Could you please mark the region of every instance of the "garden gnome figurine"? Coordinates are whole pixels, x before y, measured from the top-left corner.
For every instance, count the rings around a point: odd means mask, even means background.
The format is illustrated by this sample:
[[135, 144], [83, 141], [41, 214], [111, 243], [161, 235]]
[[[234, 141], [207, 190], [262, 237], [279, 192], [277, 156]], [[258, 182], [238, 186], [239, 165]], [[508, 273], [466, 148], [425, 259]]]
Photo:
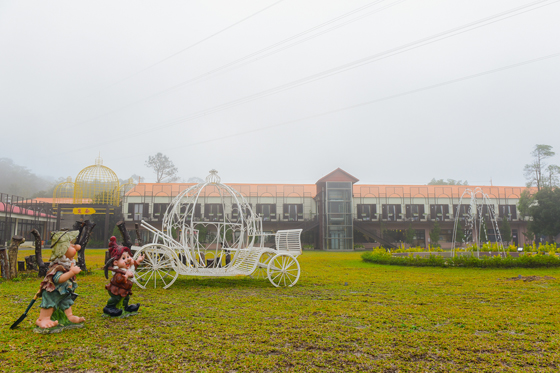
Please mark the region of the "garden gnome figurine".
[[76, 264], [74, 258], [77, 252], [81, 249], [80, 245], [74, 244], [80, 231], [58, 231], [52, 233], [51, 241], [52, 254], [50, 258], [51, 264], [47, 270], [47, 274], [41, 283], [41, 296], [42, 298], [40, 314], [36, 322], [38, 328], [51, 328], [57, 326], [60, 320], [65, 322], [64, 314], [70, 323], [76, 324], [84, 322], [85, 318], [73, 315], [71, 306], [72, 306], [77, 296], [74, 291], [77, 287], [76, 281], [76, 276], [81, 270]]
[[[117, 244], [115, 236], [111, 236], [108, 250], [110, 257], [105, 266], [105, 277], [108, 278], [108, 269], [114, 272], [113, 276], [109, 284], [106, 285], [110, 298], [103, 310], [105, 314], [115, 317], [121, 315], [123, 311], [130, 313], [135, 312], [139, 309], [140, 304], [135, 304], [129, 305], [129, 301], [133, 284], [130, 278], [134, 278], [134, 274], [129, 270], [132, 265], [136, 267], [141, 263], [145, 257], [141, 256], [136, 261], [132, 257], [130, 248], [123, 246]], [[122, 301], [123, 310], [116, 306]]]

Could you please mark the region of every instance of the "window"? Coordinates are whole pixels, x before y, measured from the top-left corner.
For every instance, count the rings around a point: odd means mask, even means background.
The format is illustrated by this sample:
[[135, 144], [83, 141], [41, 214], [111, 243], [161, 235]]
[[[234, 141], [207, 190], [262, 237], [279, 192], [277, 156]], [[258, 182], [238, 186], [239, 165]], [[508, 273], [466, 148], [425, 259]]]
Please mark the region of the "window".
[[256, 207], [256, 213], [262, 217], [263, 221], [267, 221], [276, 220], [276, 204], [257, 204]]
[[324, 222], [326, 226], [325, 243], [324, 247], [328, 250], [353, 250], [353, 238], [352, 219], [353, 215], [352, 208], [352, 182], [326, 182], [326, 199], [324, 202], [325, 221]]
[[390, 221], [394, 221], [402, 219], [401, 212], [402, 214], [402, 209], [401, 211], [402, 206], [399, 204], [385, 204], [383, 205], [382, 206], [382, 216], [383, 220]]
[[154, 203], [153, 206], [153, 215], [155, 219], [162, 220], [168, 206], [168, 204], [166, 203]]
[[516, 205], [499, 205], [499, 217], [504, 218], [508, 218], [508, 220], [512, 220], [517, 219], [516, 209]]
[[441, 229], [440, 233], [440, 237], [439, 242], [452, 242], [453, 236], [453, 229]]
[[358, 204], [357, 207], [357, 219], [365, 221], [370, 221], [376, 219], [376, 205], [374, 204]]
[[432, 220], [443, 221], [450, 218], [448, 215], [449, 215], [449, 205], [445, 204], [432, 204], [434, 205], [430, 205], [430, 217]]
[[422, 204], [409, 204], [405, 206], [406, 212], [406, 218], [410, 220], [417, 221], [418, 221], [424, 218], [424, 205]]
[[193, 218], [193, 212], [194, 212], [194, 219], [195, 218], [201, 218], [201, 204], [197, 203], [194, 207], [194, 211], [193, 210], [192, 205], [193, 204], [185, 204], [181, 205], [181, 208], [180, 213], [183, 214], [187, 214], [187, 219], [189, 219]]
[[457, 215], [457, 211], [459, 208], [459, 217], [464, 217], [468, 216], [469, 212], [470, 206], [469, 204], [465, 204], [457, 205], [459, 204], [454, 204], [453, 207], [453, 214], [452, 218], [454, 219]]
[[[231, 220], [234, 221], [238, 221], [240, 218], [238, 208], [238, 206], [235, 202], [232, 207]], [[249, 209], [250, 208], [252, 208], [252, 204], [248, 204], [248, 206], [242, 207], [243, 211], [243, 218], [247, 218]]]
[[131, 218], [136, 221], [139, 221], [144, 219], [148, 219], [149, 204], [145, 203], [129, 203], [128, 206], [128, 213]]
[[303, 204], [284, 204], [283, 207], [283, 218], [284, 220], [293, 221], [303, 220]]
[[425, 238], [425, 230], [423, 229], [416, 229], [415, 232], [415, 234], [413, 238], [413, 242], [412, 245], [415, 246], [425, 247], [426, 243]]
[[223, 215], [223, 205], [221, 204], [205, 204], [204, 209], [205, 210], [204, 215], [207, 221], [219, 221], [223, 220], [224, 216]]

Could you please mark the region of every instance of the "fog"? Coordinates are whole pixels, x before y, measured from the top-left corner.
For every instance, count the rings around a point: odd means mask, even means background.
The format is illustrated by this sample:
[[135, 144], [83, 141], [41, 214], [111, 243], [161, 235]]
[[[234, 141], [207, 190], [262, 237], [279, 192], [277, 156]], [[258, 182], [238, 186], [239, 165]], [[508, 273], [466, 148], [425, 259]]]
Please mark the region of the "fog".
[[0, 120], [3, 138], [0, 157], [7, 157], [37, 174], [58, 177], [76, 176], [81, 169], [94, 163], [97, 156], [122, 179], [136, 173], [152, 183], [155, 175], [143, 164], [149, 156], [161, 151], [176, 164], [181, 178], [205, 177], [210, 169], [217, 169], [224, 182], [291, 183], [312, 183], [338, 167], [359, 178], [361, 183], [426, 184], [434, 177], [467, 180], [472, 185], [524, 185], [523, 166], [531, 161], [530, 153], [535, 144], [550, 144], [559, 154], [549, 161], [560, 164], [559, 123], [560, 67], [560, 1], [513, 0], [269, 1], [199, 1], [94, 1], [0, 1]]

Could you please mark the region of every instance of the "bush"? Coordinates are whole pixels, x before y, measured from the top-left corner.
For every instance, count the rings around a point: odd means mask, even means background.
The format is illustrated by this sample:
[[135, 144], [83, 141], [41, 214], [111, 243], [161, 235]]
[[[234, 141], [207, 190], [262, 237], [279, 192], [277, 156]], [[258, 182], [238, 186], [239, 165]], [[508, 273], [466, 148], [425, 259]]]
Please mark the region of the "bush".
[[506, 257], [498, 256], [487, 256], [479, 258], [471, 255], [456, 256], [451, 258], [445, 258], [441, 256], [432, 254], [426, 257], [416, 256], [411, 255], [404, 257], [396, 257], [382, 250], [375, 250], [361, 255], [363, 261], [379, 264], [410, 266], [450, 267], [489, 268], [528, 268], [551, 267], [560, 267], [560, 259], [555, 255], [538, 255], [526, 254], [516, 258], [512, 257], [508, 254]]

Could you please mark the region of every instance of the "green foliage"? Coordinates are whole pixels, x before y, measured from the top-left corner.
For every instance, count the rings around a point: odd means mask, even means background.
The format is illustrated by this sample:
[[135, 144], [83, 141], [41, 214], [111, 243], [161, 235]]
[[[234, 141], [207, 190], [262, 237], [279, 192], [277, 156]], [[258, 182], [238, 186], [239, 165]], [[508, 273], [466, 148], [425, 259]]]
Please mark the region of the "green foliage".
[[530, 206], [533, 202], [533, 197], [532, 197], [529, 189], [525, 189], [521, 194], [517, 205], [518, 210], [521, 216], [524, 217], [529, 215], [529, 208]]
[[460, 245], [462, 245], [465, 238], [465, 235], [464, 228], [462, 225], [460, 219], [457, 223], [456, 230], [455, 242]]
[[472, 255], [458, 255], [454, 257], [447, 258], [440, 255], [430, 254], [429, 256], [411, 255], [403, 257], [401, 256], [392, 256], [391, 254], [381, 250], [362, 253], [362, 260], [372, 263], [389, 265], [412, 266], [445, 267], [497, 268], [528, 268], [551, 267], [560, 267], [560, 259], [555, 255], [536, 255], [526, 254], [516, 258], [507, 255], [506, 257], [498, 256], [483, 256], [479, 258]]
[[528, 225], [528, 230], [538, 235], [544, 235], [549, 236], [549, 240], [552, 242], [554, 237], [560, 233], [560, 188], [553, 189], [544, 187], [533, 196], [535, 202], [529, 207], [529, 214], [532, 218]]
[[501, 237], [503, 242], [509, 244], [512, 238], [512, 232], [510, 223], [508, 218], [504, 216], [504, 217], [501, 223], [500, 231]]
[[415, 231], [412, 227], [412, 224], [409, 224], [409, 226], [405, 233], [405, 242], [410, 245], [412, 245], [414, 241]]
[[441, 229], [437, 220], [434, 224], [432, 228], [432, 229], [429, 234], [431, 243], [432, 245], [436, 246], [440, 243], [439, 242], [441, 231]]
[[198, 238], [199, 242], [204, 243], [206, 242], [207, 236], [208, 231], [206, 226], [200, 224], [198, 225], [197, 225], [195, 229], [198, 230]]

